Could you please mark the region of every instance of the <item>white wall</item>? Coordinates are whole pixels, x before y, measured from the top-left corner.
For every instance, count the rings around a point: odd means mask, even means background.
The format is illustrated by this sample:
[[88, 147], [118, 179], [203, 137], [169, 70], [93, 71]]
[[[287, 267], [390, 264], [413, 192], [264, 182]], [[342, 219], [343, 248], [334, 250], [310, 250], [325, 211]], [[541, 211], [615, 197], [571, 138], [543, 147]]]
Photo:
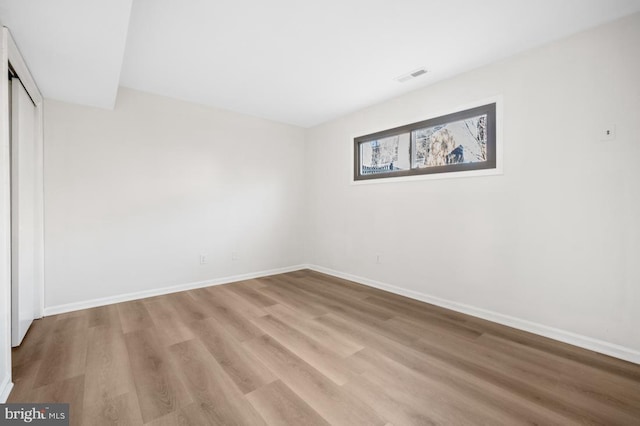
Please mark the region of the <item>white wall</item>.
[[[318, 266], [393, 285], [402, 289], [509, 316], [599, 340], [640, 351], [640, 145], [640, 17], [636, 15], [462, 75], [308, 130], [307, 136], [307, 207], [310, 219], [307, 240], [308, 261]], [[354, 137], [421, 120], [498, 94], [504, 97], [504, 175], [498, 176], [361, 185], [350, 185], [352, 173], [351, 151]], [[616, 124], [616, 140], [601, 143], [598, 132], [609, 124]], [[382, 264], [374, 264], [377, 254], [382, 255]]]
[[[45, 107], [46, 313], [59, 310], [62, 305], [183, 284], [296, 265], [303, 262], [302, 218], [304, 136], [303, 129], [125, 89], [120, 89], [115, 110], [111, 111], [46, 100]], [[200, 265], [200, 253], [208, 254], [209, 264]], [[238, 252], [239, 260], [232, 261], [232, 252]]]

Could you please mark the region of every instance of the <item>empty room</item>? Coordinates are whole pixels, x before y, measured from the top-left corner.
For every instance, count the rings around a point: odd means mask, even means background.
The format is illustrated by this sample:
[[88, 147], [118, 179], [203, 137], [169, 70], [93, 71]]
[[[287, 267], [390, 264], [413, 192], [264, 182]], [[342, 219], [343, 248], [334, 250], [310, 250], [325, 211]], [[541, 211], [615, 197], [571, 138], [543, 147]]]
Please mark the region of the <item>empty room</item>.
[[640, 164], [640, 88], [640, 0], [264, 1], [183, 0], [0, 0], [1, 48], [0, 113], [0, 425], [521, 425], [640, 425]]

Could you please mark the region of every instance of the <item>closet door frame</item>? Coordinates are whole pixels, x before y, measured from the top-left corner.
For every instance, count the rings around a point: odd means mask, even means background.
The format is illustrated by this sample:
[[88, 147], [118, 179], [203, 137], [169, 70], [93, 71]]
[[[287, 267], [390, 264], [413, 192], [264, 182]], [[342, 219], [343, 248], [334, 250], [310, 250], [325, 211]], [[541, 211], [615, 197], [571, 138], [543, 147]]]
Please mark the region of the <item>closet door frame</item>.
[[8, 28], [4, 27], [1, 30], [6, 33], [8, 60], [8, 65], [18, 77], [20, 81], [35, 105], [36, 113], [35, 145], [36, 155], [37, 183], [36, 190], [39, 195], [38, 199], [40, 204], [37, 206], [38, 216], [36, 219], [39, 229], [36, 230], [36, 234], [38, 251], [36, 261], [39, 266], [36, 281], [35, 296], [37, 300], [35, 312], [36, 318], [40, 318], [44, 316], [44, 174], [44, 154], [43, 121], [43, 98], [17, 46], [12, 37]]
[[[37, 156], [36, 164], [39, 174], [37, 180], [40, 186], [37, 190], [41, 195], [40, 200], [37, 236], [38, 242], [37, 264], [39, 265], [35, 293], [37, 299], [35, 312], [37, 318], [42, 317], [44, 313], [44, 198], [44, 185], [43, 181], [44, 159], [43, 126], [43, 98], [8, 28], [1, 27], [0, 70], [2, 77], [0, 81], [0, 305], [0, 312], [3, 317], [0, 324], [4, 329], [1, 334], [9, 338], [7, 342], [0, 342], [0, 351], [8, 351], [8, 356], [4, 358], [8, 365], [3, 366], [0, 370], [11, 371], [10, 357], [11, 315], [11, 216], [10, 146], [9, 91], [9, 66], [19, 78], [34, 104], [36, 109], [36, 120], [35, 139]], [[0, 382], [0, 393], [3, 393], [2, 384]]]

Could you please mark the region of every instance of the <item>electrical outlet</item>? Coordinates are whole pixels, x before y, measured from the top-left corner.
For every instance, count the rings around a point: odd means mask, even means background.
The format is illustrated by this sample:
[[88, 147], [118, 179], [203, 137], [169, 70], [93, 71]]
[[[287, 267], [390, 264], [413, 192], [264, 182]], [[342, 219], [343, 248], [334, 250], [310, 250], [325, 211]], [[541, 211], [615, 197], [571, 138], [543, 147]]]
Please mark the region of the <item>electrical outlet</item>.
[[208, 263], [208, 256], [205, 254], [200, 254], [200, 264], [203, 265]]
[[238, 252], [232, 252], [232, 261], [237, 261], [241, 258], [240, 257]]
[[378, 254], [376, 257], [376, 259], [375, 263], [377, 264], [381, 264], [382, 262], [382, 256]]

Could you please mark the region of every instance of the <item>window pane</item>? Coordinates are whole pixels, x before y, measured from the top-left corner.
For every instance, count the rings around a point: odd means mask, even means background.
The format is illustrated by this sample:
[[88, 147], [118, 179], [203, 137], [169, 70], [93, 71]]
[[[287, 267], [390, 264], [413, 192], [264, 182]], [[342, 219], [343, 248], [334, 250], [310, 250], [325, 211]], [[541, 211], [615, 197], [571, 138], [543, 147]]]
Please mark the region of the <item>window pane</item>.
[[487, 115], [484, 114], [462, 120], [415, 130], [411, 133], [415, 153], [412, 164], [412, 168], [424, 168], [454, 164], [487, 162]]
[[360, 175], [366, 175], [397, 172], [410, 169], [409, 149], [410, 145], [410, 133], [405, 133], [384, 138], [360, 143]]

